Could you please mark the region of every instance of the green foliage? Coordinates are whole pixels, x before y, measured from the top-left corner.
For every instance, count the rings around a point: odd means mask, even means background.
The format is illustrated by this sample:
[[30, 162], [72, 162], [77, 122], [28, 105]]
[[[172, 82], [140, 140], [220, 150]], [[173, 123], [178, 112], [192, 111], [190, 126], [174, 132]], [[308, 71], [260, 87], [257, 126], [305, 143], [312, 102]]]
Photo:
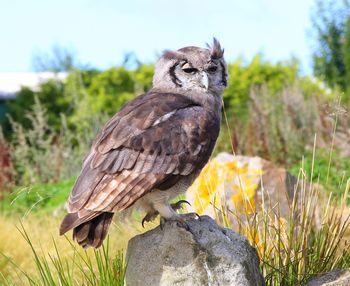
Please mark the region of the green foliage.
[[240, 116], [247, 116], [247, 111], [249, 99], [249, 92], [252, 87], [259, 87], [266, 86], [272, 96], [283, 89], [287, 85], [292, 85], [295, 81], [297, 77], [298, 66], [296, 62], [273, 64], [262, 59], [261, 55], [256, 55], [248, 65], [244, 65], [241, 59], [238, 60], [234, 63], [228, 65], [229, 78], [228, 81], [228, 86], [224, 93], [224, 99], [226, 108], [229, 112]]
[[325, 80], [332, 87], [339, 87], [347, 94], [346, 99], [347, 101], [350, 97], [350, 55], [350, 5], [349, 1], [321, 0], [316, 1], [316, 8], [313, 17], [313, 22], [316, 35], [317, 48], [314, 53], [314, 70], [315, 74]]
[[35, 97], [35, 102], [31, 109], [25, 112], [24, 115], [29, 121], [32, 127], [27, 129], [17, 122], [11, 119], [11, 123], [13, 132], [10, 145], [11, 155], [17, 174], [17, 183], [23, 186], [29, 185], [34, 183], [51, 182], [56, 182], [62, 179], [75, 174], [79, 171], [82, 158], [82, 154], [86, 152], [90, 144], [90, 140], [84, 141], [84, 137], [78, 136], [68, 128], [65, 118], [61, 117], [60, 131], [56, 131], [49, 125], [47, 111], [41, 104], [39, 100]]
[[[39, 100], [45, 109], [49, 110], [48, 115], [48, 124], [53, 128], [57, 130], [60, 128], [61, 122], [60, 114], [68, 114], [70, 100], [64, 94], [64, 83], [58, 80], [50, 80], [40, 85], [40, 90], [36, 92], [26, 87], [24, 87], [18, 92], [15, 100], [7, 101], [7, 111], [9, 116], [15, 121], [21, 124], [25, 128], [33, 128], [29, 119], [25, 114], [35, 103], [35, 96]], [[9, 129], [10, 123], [8, 118], [5, 124], [5, 130], [8, 135], [10, 133]]]
[[315, 77], [314, 77], [304, 76], [306, 77], [301, 77], [299, 80], [300, 87], [304, 97], [307, 100], [313, 98], [324, 100], [324, 99], [329, 100], [335, 100], [339, 94], [339, 91], [336, 89], [332, 89], [327, 86], [324, 82], [319, 79]]
[[113, 68], [109, 69], [104, 72], [99, 74], [93, 78], [90, 86], [87, 91], [88, 95], [88, 102], [91, 109], [92, 113], [105, 112], [110, 115], [114, 114], [118, 109], [128, 101], [134, 97], [135, 85], [131, 72], [122, 67], [117, 68]]
[[[8, 102], [8, 114], [25, 128], [31, 127], [24, 111], [29, 109], [34, 103], [35, 95], [48, 112], [48, 124], [56, 130], [60, 129], [61, 114], [65, 115], [70, 128], [83, 130], [87, 128], [93, 116], [104, 114], [111, 116], [127, 101], [151, 88], [154, 65], [139, 65], [136, 70], [131, 71], [122, 67], [112, 68], [105, 71], [71, 69], [68, 78], [63, 81], [52, 80], [42, 84], [38, 92], [24, 87], [18, 94], [15, 100]], [[249, 64], [245, 64], [240, 60], [228, 65], [229, 75], [228, 87], [225, 92], [224, 97], [226, 109], [230, 115], [235, 114], [241, 116], [247, 116], [247, 111], [249, 100], [249, 93], [252, 87], [266, 87], [272, 97], [286, 86], [294, 84], [298, 77], [298, 66], [296, 61], [273, 64], [264, 60], [258, 54]], [[324, 94], [319, 82], [314, 82], [308, 78], [303, 78], [302, 85], [307, 94], [312, 93]], [[10, 135], [10, 124], [6, 122], [5, 133]]]
[[[59, 131], [61, 127], [61, 114], [66, 117], [70, 127], [81, 124], [85, 121], [89, 121], [98, 114], [105, 113], [110, 116], [116, 112], [126, 102], [135, 96], [135, 87], [137, 82], [139, 89], [144, 89], [150, 87], [150, 74], [152, 70], [150, 66], [141, 67], [134, 72], [129, 71], [122, 67], [116, 68], [112, 68], [103, 72], [99, 72], [95, 70], [71, 70], [67, 79], [63, 81], [55, 80], [50, 80], [40, 85], [40, 89], [36, 91], [23, 87], [18, 93], [15, 100], [8, 101], [7, 106], [8, 115], [15, 121], [20, 124], [26, 129], [33, 128], [30, 121], [26, 115], [26, 111], [30, 110], [34, 103], [34, 98], [37, 97], [41, 104], [47, 111], [48, 123], [54, 130]], [[3, 122], [5, 134], [10, 138], [11, 130], [11, 125], [8, 119]]]
[[7, 101], [3, 100], [0, 100], [0, 122], [3, 121], [4, 117], [5, 118], [7, 111], [7, 107], [5, 103]]
[[146, 92], [151, 89], [152, 85], [152, 81], [154, 72], [154, 65], [146, 64], [142, 65], [140, 65], [134, 72], [134, 78], [136, 86], [135, 87], [135, 91], [139, 94]]
[[[22, 124], [23, 127], [27, 128], [31, 127], [29, 122], [23, 115], [23, 111], [29, 108], [34, 104], [34, 98], [35, 92], [30, 89], [26, 87], [23, 87], [16, 95], [16, 99], [14, 100], [10, 100], [6, 102], [7, 111], [8, 113], [13, 119]], [[6, 127], [10, 125], [8, 121], [6, 123]], [[8, 128], [4, 128], [5, 131], [10, 129], [9, 126]]]
[[64, 180], [57, 183], [53, 183], [43, 184], [45, 183], [36, 184], [26, 187], [17, 187], [14, 191], [10, 193], [6, 193], [4, 198], [0, 202], [0, 210], [6, 213], [14, 213], [23, 215], [27, 215], [29, 211], [30, 212], [37, 212], [38, 210], [48, 212], [50, 212], [64, 205], [64, 201], [65, 202], [70, 192], [75, 181], [75, 178], [69, 178], [71, 179]]
[[[332, 191], [339, 199], [343, 194], [343, 189], [347, 179], [350, 178], [350, 161], [341, 157], [336, 150], [332, 152], [331, 162], [330, 159], [330, 150], [319, 149], [315, 151], [315, 158], [316, 164], [313, 164], [313, 152], [309, 151], [304, 151], [302, 160], [303, 168], [307, 174], [311, 174], [311, 170], [313, 170], [312, 177], [307, 179], [314, 182], [318, 182], [325, 187], [328, 191]], [[294, 176], [298, 176], [300, 168], [300, 162], [291, 166], [289, 170]]]

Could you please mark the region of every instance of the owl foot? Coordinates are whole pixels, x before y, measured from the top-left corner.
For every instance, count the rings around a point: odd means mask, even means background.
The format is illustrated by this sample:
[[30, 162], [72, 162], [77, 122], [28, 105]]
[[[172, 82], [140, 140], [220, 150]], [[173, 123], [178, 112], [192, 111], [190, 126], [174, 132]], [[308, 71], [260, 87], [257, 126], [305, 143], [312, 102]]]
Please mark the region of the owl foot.
[[163, 231], [164, 226], [166, 222], [171, 221], [177, 222], [177, 226], [185, 229], [188, 231], [190, 230], [189, 226], [186, 221], [188, 220], [195, 219], [199, 219], [200, 221], [200, 217], [197, 213], [191, 212], [193, 213], [179, 214], [172, 218], [166, 219], [163, 217], [160, 218], [160, 227]]
[[146, 222], [150, 222], [154, 220], [159, 214], [159, 212], [154, 210], [155, 211], [148, 212], [144, 218], [142, 220], [142, 226], [144, 229], [144, 223]]
[[171, 205], [172, 209], [176, 211], [177, 210], [182, 209], [182, 205], [184, 204], [188, 204], [190, 207], [191, 205], [188, 201], [184, 200], [181, 200], [176, 203], [172, 204]]
[[[143, 229], [144, 227], [145, 222], [150, 222], [154, 220], [159, 214], [159, 212], [155, 210], [147, 213], [146, 215], [142, 220], [142, 225]], [[171, 208], [175, 211], [182, 209], [182, 205], [186, 203], [186, 204], [191, 205], [188, 201], [184, 200], [181, 200], [176, 203], [172, 204], [171, 203]]]

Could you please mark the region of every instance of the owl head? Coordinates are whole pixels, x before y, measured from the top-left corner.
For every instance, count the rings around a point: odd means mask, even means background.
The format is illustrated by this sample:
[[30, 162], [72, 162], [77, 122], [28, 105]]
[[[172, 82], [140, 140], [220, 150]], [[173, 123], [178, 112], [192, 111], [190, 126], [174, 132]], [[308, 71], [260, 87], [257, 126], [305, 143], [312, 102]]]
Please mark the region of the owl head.
[[202, 48], [191, 46], [182, 48], [176, 51], [166, 51], [159, 59], [155, 66], [155, 73], [153, 79], [153, 87], [156, 88], [169, 91], [182, 92], [209, 93], [215, 95], [221, 95], [227, 84], [227, 66], [223, 56], [224, 52], [218, 40], [214, 38], [212, 45], [208, 46], [208, 48]]

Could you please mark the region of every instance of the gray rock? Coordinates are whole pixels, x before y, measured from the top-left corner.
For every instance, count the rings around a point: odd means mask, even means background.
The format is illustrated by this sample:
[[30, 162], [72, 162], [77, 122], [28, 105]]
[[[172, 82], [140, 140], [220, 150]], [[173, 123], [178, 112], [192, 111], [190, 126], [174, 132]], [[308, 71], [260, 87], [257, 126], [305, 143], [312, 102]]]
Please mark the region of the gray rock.
[[335, 270], [325, 273], [319, 275], [315, 278], [308, 282], [305, 286], [349, 286], [350, 284], [350, 270], [346, 269], [337, 269], [339, 270]]
[[126, 285], [130, 286], [147, 285], [166, 285], [197, 286], [201, 285], [222, 286], [229, 285], [252, 286], [265, 285], [259, 269], [259, 261], [256, 251], [245, 238], [231, 230], [218, 226], [214, 220], [207, 216], [202, 216], [200, 220], [188, 220], [189, 231], [179, 227], [175, 222], [167, 222], [162, 231], [159, 227], [140, 235], [136, 236], [129, 241], [127, 253]]

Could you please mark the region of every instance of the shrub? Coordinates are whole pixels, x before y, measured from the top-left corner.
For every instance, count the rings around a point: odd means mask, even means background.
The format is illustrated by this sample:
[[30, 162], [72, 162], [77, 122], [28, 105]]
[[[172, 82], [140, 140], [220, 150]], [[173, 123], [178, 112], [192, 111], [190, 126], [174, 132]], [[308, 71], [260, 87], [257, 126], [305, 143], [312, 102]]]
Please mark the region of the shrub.
[[3, 198], [4, 192], [8, 191], [10, 188], [11, 183], [14, 175], [12, 160], [10, 153], [10, 148], [3, 135], [1, 125], [0, 128], [0, 200]]
[[107, 113], [110, 115], [114, 114], [123, 104], [134, 97], [134, 81], [132, 77], [131, 73], [121, 66], [120, 68], [112, 68], [105, 71], [99, 74], [92, 79], [91, 85], [87, 91], [89, 104], [93, 113], [97, 113], [102, 111]]
[[[25, 111], [28, 111], [35, 103], [35, 97], [40, 101], [42, 106], [47, 110], [47, 118], [49, 126], [56, 130], [60, 130], [61, 121], [60, 114], [64, 114], [69, 115], [70, 99], [64, 96], [64, 83], [59, 80], [52, 79], [40, 85], [40, 89], [36, 92], [24, 86], [17, 94], [15, 100], [11, 100], [7, 102], [8, 114], [17, 122], [27, 129], [32, 127], [31, 122], [27, 116], [25, 116]], [[8, 121], [4, 123], [5, 127], [10, 128], [10, 124]], [[7, 129], [7, 133], [9, 135], [9, 130]]]
[[[90, 142], [84, 141], [82, 137], [78, 137], [71, 131], [67, 127], [66, 121], [64, 117], [61, 118], [61, 130], [57, 133], [48, 123], [48, 116], [46, 110], [41, 104], [39, 100], [35, 97], [35, 102], [31, 110], [24, 113], [28, 119], [32, 127], [31, 129], [26, 129], [19, 123], [11, 119], [11, 123], [13, 131], [13, 136], [11, 144], [11, 153], [17, 173], [16, 182], [22, 185], [28, 185], [43, 182], [55, 182], [73, 175], [80, 169], [82, 153], [85, 153]], [[75, 145], [74, 140], [79, 140]]]
[[[300, 154], [304, 154], [312, 149], [314, 136], [317, 135], [317, 144], [322, 148], [330, 146], [334, 136], [339, 137], [346, 136], [346, 132], [349, 119], [340, 112], [342, 108], [339, 103], [331, 104], [323, 97], [316, 95], [304, 96], [300, 83], [297, 82], [291, 86], [286, 86], [279, 92], [273, 95], [266, 86], [251, 88], [249, 95], [247, 118], [234, 115], [229, 119], [229, 123], [232, 134], [231, 138], [234, 151], [238, 154], [251, 155], [255, 156], [258, 155], [266, 159], [289, 166], [296, 163], [301, 159]], [[337, 149], [338, 145], [333, 147]]]
[[278, 92], [280, 92], [287, 85], [292, 85], [295, 81], [297, 77], [298, 66], [296, 62], [273, 64], [262, 59], [261, 55], [256, 55], [249, 64], [244, 65], [242, 60], [240, 59], [233, 63], [228, 65], [229, 78], [228, 81], [228, 86], [224, 93], [224, 97], [226, 109], [229, 110], [229, 114], [234, 114], [238, 116], [247, 116], [246, 110], [247, 111], [249, 99], [249, 93], [252, 86], [259, 87], [265, 86], [269, 91], [272, 97]]

